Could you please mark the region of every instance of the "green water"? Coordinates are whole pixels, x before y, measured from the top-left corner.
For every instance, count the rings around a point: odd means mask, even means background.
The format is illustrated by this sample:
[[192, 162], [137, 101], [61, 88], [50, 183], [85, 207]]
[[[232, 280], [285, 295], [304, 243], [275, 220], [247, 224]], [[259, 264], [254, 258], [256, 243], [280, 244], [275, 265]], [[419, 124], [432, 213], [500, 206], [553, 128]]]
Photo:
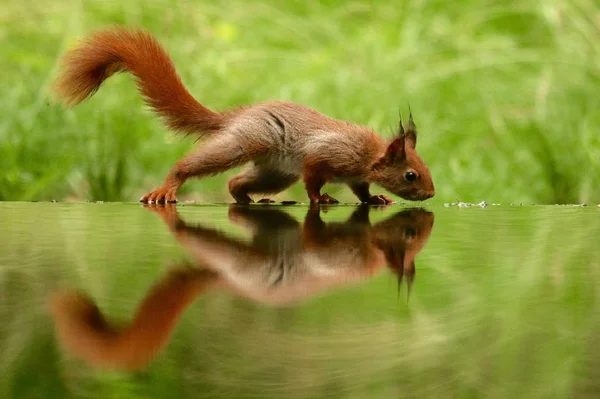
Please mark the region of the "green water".
[[145, 207], [136, 204], [0, 203], [0, 398], [448, 398], [594, 398], [600, 396], [600, 240], [600, 208], [559, 206], [463, 208], [429, 207], [413, 211], [395, 204], [385, 209], [339, 206], [318, 210], [299, 205], [238, 207], [210, 206]]

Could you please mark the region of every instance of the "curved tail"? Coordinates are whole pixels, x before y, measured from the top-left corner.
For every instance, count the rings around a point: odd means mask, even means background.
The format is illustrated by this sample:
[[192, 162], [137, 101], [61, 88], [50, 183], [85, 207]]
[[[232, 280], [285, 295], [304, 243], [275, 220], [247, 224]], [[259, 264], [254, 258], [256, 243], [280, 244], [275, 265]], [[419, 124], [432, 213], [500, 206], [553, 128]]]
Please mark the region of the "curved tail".
[[169, 128], [185, 134], [199, 134], [217, 131], [222, 127], [223, 116], [210, 110], [197, 102], [184, 86], [169, 55], [157, 40], [149, 33], [139, 30], [131, 30], [121, 27], [114, 27], [110, 29], [99, 31], [86, 39], [76, 48], [66, 53], [63, 58], [61, 73], [55, 83], [54, 88], [60, 98], [69, 106], [76, 105], [93, 95], [105, 80], [115, 73], [128, 72], [135, 76], [137, 86], [145, 101], [149, 105], [158, 113]]
[[58, 343], [72, 355], [86, 362], [93, 367], [121, 370], [140, 370], [153, 360], [166, 345], [183, 311], [199, 296], [218, 284], [217, 275], [209, 271], [181, 268], [170, 273], [149, 291], [140, 305], [131, 323], [124, 328], [120, 328], [106, 319], [97, 306], [88, 296], [77, 291], [58, 291], [50, 297], [50, 309], [54, 324]]

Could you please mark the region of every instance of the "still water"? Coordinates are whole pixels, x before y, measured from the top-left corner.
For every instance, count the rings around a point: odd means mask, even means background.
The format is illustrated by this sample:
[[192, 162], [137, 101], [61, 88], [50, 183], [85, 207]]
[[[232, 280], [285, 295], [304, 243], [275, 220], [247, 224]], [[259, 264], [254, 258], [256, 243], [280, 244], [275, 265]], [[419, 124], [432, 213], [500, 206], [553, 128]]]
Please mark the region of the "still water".
[[318, 209], [303, 206], [257, 205], [248, 207], [223, 205], [143, 206], [136, 204], [0, 203], [0, 398], [599, 398], [600, 393], [600, 209], [591, 207], [546, 206], [518, 207], [427, 208], [338, 206]]

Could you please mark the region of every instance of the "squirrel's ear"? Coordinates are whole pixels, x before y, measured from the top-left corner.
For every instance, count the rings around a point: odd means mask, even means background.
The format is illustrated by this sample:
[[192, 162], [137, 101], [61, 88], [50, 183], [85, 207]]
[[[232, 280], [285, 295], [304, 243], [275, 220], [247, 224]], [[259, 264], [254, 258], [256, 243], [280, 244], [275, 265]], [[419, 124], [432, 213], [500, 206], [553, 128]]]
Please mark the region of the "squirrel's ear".
[[387, 164], [402, 161], [406, 158], [405, 143], [405, 136], [400, 137], [396, 138], [389, 144], [384, 157], [384, 162], [389, 163]]
[[410, 112], [410, 106], [409, 109], [409, 118], [408, 127], [405, 133], [404, 134], [406, 143], [410, 148], [414, 149], [416, 148], [417, 140], [417, 129], [412, 116], [412, 112]]

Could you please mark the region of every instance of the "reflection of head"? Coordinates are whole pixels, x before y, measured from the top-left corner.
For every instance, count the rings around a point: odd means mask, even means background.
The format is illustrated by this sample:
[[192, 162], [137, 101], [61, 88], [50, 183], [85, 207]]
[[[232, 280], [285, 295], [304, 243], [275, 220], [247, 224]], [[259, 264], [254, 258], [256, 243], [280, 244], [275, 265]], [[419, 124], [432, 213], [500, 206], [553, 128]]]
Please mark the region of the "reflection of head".
[[431, 233], [434, 223], [434, 213], [425, 210], [416, 208], [401, 211], [374, 226], [375, 236], [375, 243], [383, 252], [389, 267], [398, 277], [398, 285], [400, 286], [404, 278], [406, 278], [409, 291], [414, 278], [415, 272], [415, 257], [422, 249], [426, 243]]

